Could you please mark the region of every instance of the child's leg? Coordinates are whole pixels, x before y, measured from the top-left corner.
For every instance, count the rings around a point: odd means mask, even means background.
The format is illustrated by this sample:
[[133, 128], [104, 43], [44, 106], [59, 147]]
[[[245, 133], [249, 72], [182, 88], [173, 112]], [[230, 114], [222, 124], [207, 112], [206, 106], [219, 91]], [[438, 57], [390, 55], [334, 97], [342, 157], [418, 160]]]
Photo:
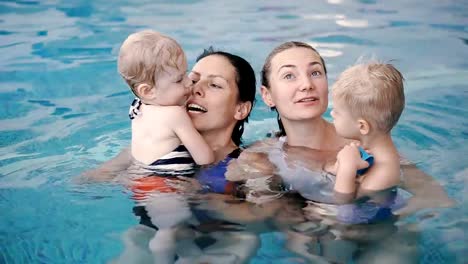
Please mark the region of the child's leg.
[[286, 233], [287, 237], [286, 244], [286, 248], [291, 251], [305, 258], [309, 261], [313, 263], [330, 263], [326, 259], [320, 256], [318, 250], [311, 250], [310, 244], [316, 242], [316, 237], [308, 236], [292, 230], [288, 230]]
[[154, 263], [161, 264], [166, 264], [174, 263], [175, 259], [176, 240], [175, 239], [176, 230], [172, 228], [167, 228], [163, 229], [159, 229], [149, 243], [149, 247], [153, 255]]
[[147, 199], [146, 203], [145, 208], [153, 224], [160, 229], [172, 228], [173, 227], [186, 222], [192, 217], [192, 214], [187, 201], [186, 201], [185, 197], [177, 193], [174, 192], [170, 193], [152, 193]]
[[398, 227], [398, 231], [383, 238], [368, 245], [358, 257], [355, 262], [356, 263], [417, 263], [421, 261], [420, 248], [420, 233], [415, 223], [408, 225], [402, 225]]
[[[154, 257], [156, 263], [173, 263], [176, 255], [177, 241], [181, 240], [176, 238], [176, 236], [180, 231], [186, 222], [192, 218], [192, 214], [185, 197], [172, 191], [171, 193], [153, 193], [146, 202], [146, 209], [153, 225], [154, 225], [159, 229], [151, 240], [149, 246]], [[181, 250], [177, 251], [178, 254], [200, 254], [199, 249], [194, 243], [190, 244], [188, 239], [184, 242], [184, 246], [185, 250]]]
[[124, 233], [122, 238], [124, 246], [124, 249], [121, 255], [116, 259], [110, 262], [114, 264], [139, 263], [153, 263], [153, 258], [151, 253], [148, 249], [148, 244], [151, 238], [154, 236], [155, 230], [151, 228], [141, 225], [137, 225], [129, 229]]
[[235, 263], [247, 263], [255, 255], [257, 251], [260, 247], [260, 239], [258, 235], [250, 232], [242, 231], [238, 231], [236, 232], [215, 232], [211, 234], [218, 241], [214, 244], [209, 246], [204, 250], [205, 256], [213, 255], [214, 256], [219, 255], [223, 255], [226, 257], [234, 255], [237, 257]]
[[177, 247], [176, 252], [178, 257], [181, 258], [187, 257], [189, 258], [202, 255], [202, 250], [196, 245], [195, 240], [197, 236], [196, 232], [191, 228], [185, 225], [179, 225], [177, 228], [176, 233]]

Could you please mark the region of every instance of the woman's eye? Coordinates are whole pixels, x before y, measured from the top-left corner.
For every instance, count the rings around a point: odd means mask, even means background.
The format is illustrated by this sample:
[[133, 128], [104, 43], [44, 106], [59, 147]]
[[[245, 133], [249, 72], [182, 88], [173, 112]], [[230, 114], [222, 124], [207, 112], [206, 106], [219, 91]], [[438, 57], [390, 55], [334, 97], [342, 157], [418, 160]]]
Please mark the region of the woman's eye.
[[214, 83], [211, 83], [210, 86], [214, 88], [219, 88], [217, 89], [221, 88], [222, 88], [222, 87]]
[[289, 73], [283, 76], [283, 78], [287, 80], [293, 79], [294, 77], [294, 75]]
[[197, 83], [199, 80], [200, 79], [198, 75], [197, 77], [197, 75], [193, 73], [189, 73], [188, 76], [187, 76], [192, 83], [193, 84]]
[[321, 76], [321, 72], [319, 71], [314, 71], [313, 73], [312, 71], [312, 76], [316, 77], [317, 76]]
[[195, 78], [192, 78], [194, 77], [189, 75], [188, 78], [192, 84], [195, 84], [199, 81]]

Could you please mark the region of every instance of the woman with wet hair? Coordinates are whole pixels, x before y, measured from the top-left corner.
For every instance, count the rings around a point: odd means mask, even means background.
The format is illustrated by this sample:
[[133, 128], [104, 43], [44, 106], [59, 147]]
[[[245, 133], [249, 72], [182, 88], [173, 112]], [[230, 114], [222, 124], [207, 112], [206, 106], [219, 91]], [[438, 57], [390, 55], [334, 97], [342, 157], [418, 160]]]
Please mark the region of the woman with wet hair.
[[[349, 262], [357, 249], [355, 243], [347, 243], [346, 236], [350, 236], [351, 241], [370, 241], [372, 232], [365, 224], [363, 229], [342, 228], [344, 224], [336, 223], [336, 218], [358, 224], [388, 221], [389, 233], [382, 232], [376, 236], [383, 240], [393, 232], [393, 214], [380, 206], [367, 207], [368, 203], [364, 203], [363, 207], [352, 207], [352, 210], [337, 209], [334, 205], [336, 197], [333, 188], [333, 176], [322, 172], [331, 164], [334, 164], [339, 151], [350, 142], [337, 134], [334, 125], [323, 118], [328, 106], [328, 88], [327, 71], [324, 60], [314, 48], [303, 42], [290, 41], [281, 44], [272, 50], [266, 59], [261, 74], [261, 95], [266, 105], [276, 112], [279, 130], [277, 137], [260, 141], [243, 151], [237, 160], [233, 161], [228, 168], [227, 179], [234, 181], [244, 180], [248, 182], [255, 178], [260, 178], [271, 175], [280, 175], [285, 187], [292, 191], [296, 191], [309, 201], [304, 210], [305, 222], [296, 226], [295, 232], [287, 232], [290, 237], [287, 244], [289, 248], [312, 261]], [[412, 164], [402, 161], [401, 167], [404, 177], [400, 186], [414, 194], [406, 206], [396, 211], [400, 216], [414, 211], [419, 208], [441, 207], [450, 206], [454, 203], [448, 198], [442, 187]], [[401, 226], [398, 232], [385, 241], [396, 245], [408, 237], [416, 245], [414, 233], [406, 231]], [[403, 257], [393, 262], [411, 259], [417, 250], [411, 249], [395, 257]], [[377, 252], [361, 251], [360, 261], [369, 258]], [[389, 201], [394, 204], [394, 192], [389, 192], [382, 201]], [[372, 215], [357, 215], [356, 211], [366, 212], [371, 209]], [[322, 236], [320, 232], [327, 234], [331, 237], [319, 242]], [[335, 221], [336, 225], [322, 225], [323, 222]], [[325, 232], [327, 228], [333, 232]]]

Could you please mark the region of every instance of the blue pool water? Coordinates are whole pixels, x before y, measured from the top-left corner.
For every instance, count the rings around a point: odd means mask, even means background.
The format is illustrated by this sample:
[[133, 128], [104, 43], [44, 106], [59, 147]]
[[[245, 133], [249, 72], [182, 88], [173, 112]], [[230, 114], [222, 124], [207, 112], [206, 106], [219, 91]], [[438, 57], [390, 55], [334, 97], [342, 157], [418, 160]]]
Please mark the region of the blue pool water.
[[[400, 151], [441, 184], [456, 203], [453, 208], [421, 211], [406, 219], [405, 223], [417, 223], [419, 234], [420, 263], [463, 263], [467, 253], [468, 203], [466, 198], [468, 179], [467, 139], [468, 135], [468, 5], [466, 1], [382, 0], [251, 1], [245, 0], [227, 2], [210, 0], [146, 1], [46, 1], [0, 1], [0, 104], [0, 263], [104, 263], [118, 256], [122, 249], [121, 234], [137, 222], [131, 212], [133, 204], [121, 187], [107, 185], [81, 186], [71, 183], [74, 177], [112, 157], [129, 144], [130, 134], [127, 110], [132, 97], [116, 70], [116, 56], [120, 44], [129, 33], [146, 28], [159, 30], [177, 39], [184, 48], [191, 66], [202, 49], [210, 45], [242, 56], [249, 60], [258, 73], [268, 52], [279, 43], [290, 40], [310, 42], [326, 59], [331, 84], [342, 70], [362, 56], [391, 60], [400, 68], [406, 79], [407, 106], [401, 120], [393, 133]], [[251, 263], [304, 263], [303, 259], [284, 249], [284, 236], [278, 232], [262, 234], [262, 246]], [[246, 141], [250, 142], [263, 138], [267, 132], [276, 128], [274, 116], [259, 98], [251, 121], [246, 130]]]

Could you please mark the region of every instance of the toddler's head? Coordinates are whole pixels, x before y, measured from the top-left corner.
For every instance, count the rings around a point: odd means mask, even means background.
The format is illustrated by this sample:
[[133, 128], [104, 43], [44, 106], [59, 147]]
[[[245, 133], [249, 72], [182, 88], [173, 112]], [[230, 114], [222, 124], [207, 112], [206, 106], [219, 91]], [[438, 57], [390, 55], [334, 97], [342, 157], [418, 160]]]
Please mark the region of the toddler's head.
[[[359, 121], [366, 122], [372, 131], [378, 131], [382, 133], [389, 133], [397, 122], [403, 110], [405, 102], [403, 87], [403, 76], [393, 65], [384, 63], [372, 62], [354, 65], [343, 72], [333, 86], [332, 92], [334, 108], [331, 114], [335, 120], [335, 126], [338, 133], [345, 137], [347, 132], [352, 130], [351, 126], [356, 125], [345, 122]], [[342, 117], [352, 120], [341, 120]]]
[[166, 105], [177, 105], [186, 100], [190, 91], [187, 89], [189, 85], [189, 81], [186, 76], [187, 64], [185, 55], [181, 47], [174, 39], [151, 30], [145, 30], [129, 35], [120, 48], [118, 59], [118, 70], [120, 74], [127, 83], [134, 94], [144, 102], [149, 103], [156, 101], [157, 104]]

